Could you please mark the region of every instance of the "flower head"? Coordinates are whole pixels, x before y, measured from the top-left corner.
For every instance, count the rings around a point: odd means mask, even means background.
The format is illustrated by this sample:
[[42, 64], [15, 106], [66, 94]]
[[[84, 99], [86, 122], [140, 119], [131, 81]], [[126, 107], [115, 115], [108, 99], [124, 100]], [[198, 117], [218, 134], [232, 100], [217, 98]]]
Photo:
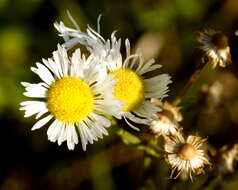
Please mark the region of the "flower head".
[[97, 67], [92, 55], [86, 59], [78, 49], [73, 53], [72, 58], [69, 58], [66, 51], [63, 47], [58, 46], [58, 50], [53, 53], [53, 58], [49, 58], [48, 60], [43, 59], [43, 64], [39, 63], [35, 63], [37, 67], [32, 67], [31, 70], [39, 76], [43, 81], [37, 84], [32, 84], [24, 82], [22, 84], [26, 88], [25, 96], [35, 98], [39, 98], [35, 101], [26, 101], [21, 103], [21, 107], [20, 109], [25, 111], [25, 118], [36, 114], [36, 119], [42, 118], [32, 127], [32, 130], [38, 129], [45, 125], [51, 121], [50, 126], [47, 131], [48, 139], [53, 142], [57, 141], [60, 146], [62, 142], [67, 141], [68, 148], [72, 150], [78, 142], [78, 130], [81, 140], [83, 149], [86, 150], [86, 146], [88, 142], [92, 144], [96, 139], [96, 141], [104, 135], [108, 135], [106, 128], [110, 126], [110, 121], [102, 115], [106, 115], [105, 114], [117, 116], [118, 118], [118, 112], [121, 108], [122, 104], [113, 97], [113, 90], [115, 81], [112, 76], [104, 75], [105, 72], [101, 72], [102, 67]]
[[226, 35], [220, 31], [218, 31], [211, 29], [208, 29], [198, 32], [197, 38], [196, 38], [199, 43], [201, 43], [201, 44], [200, 48], [204, 51], [207, 56], [212, 59], [212, 63], [214, 68], [218, 65], [221, 67], [225, 67], [229, 64], [231, 64], [231, 60], [230, 49], [228, 39]]
[[107, 68], [110, 74], [115, 74], [115, 79], [119, 79], [115, 86], [114, 93], [114, 97], [118, 100], [122, 101], [125, 104], [120, 113], [122, 117], [127, 118], [136, 123], [150, 124], [152, 120], [151, 119], [155, 117], [155, 114], [162, 110], [149, 100], [152, 98], [162, 99], [167, 96], [168, 88], [168, 84], [171, 83], [170, 76], [166, 74], [162, 74], [154, 76], [147, 75], [149, 72], [154, 71], [160, 68], [162, 66], [155, 64], [153, 59], [144, 62], [144, 58], [139, 50], [134, 54], [130, 54], [130, 47], [129, 40], [126, 40], [127, 57], [123, 62], [120, 58], [115, 62], [107, 62]]
[[175, 135], [178, 133], [179, 123], [177, 123], [183, 120], [182, 115], [179, 110], [180, 110], [180, 107], [176, 107], [167, 102], [166, 101], [163, 105], [160, 101], [153, 99], [153, 102], [157, 103], [155, 104], [160, 104], [161, 110], [163, 111], [156, 114], [157, 118], [156, 119], [152, 121], [150, 128], [153, 134], [157, 137], [161, 135], [165, 136], [170, 135]]
[[[192, 173], [199, 174], [202, 172], [205, 165], [209, 165], [210, 163], [206, 157], [204, 149], [202, 147], [203, 143], [207, 140], [197, 136], [193, 136], [191, 135], [186, 138], [188, 139], [184, 139], [184, 138], [180, 131], [177, 135], [166, 136], [165, 139], [165, 143], [164, 148], [166, 152], [165, 156], [165, 160], [170, 164], [172, 169], [171, 176], [172, 177], [176, 178], [180, 175], [185, 176], [183, 177], [187, 178], [189, 177], [192, 181]], [[176, 176], [175, 172], [177, 172]]]
[[237, 163], [238, 159], [238, 144], [235, 144], [231, 146], [224, 145], [218, 152], [217, 157], [217, 161], [218, 171], [222, 174], [226, 174], [234, 172], [234, 166], [236, 161]]
[[130, 44], [128, 38], [125, 42], [126, 48], [126, 57], [124, 61], [123, 60], [120, 52], [121, 40], [117, 40], [113, 32], [110, 40], [106, 40], [98, 33], [90, 28], [87, 29], [87, 32], [82, 32], [79, 28], [73, 29], [67, 27], [66, 28], [62, 22], [60, 24], [56, 23], [54, 27], [59, 31], [61, 36], [65, 37], [66, 41], [64, 45], [68, 48], [71, 48], [78, 43], [86, 45], [91, 54], [95, 55], [97, 59], [101, 60], [102, 66], [106, 67], [107, 71], [113, 78], [118, 80], [115, 85], [114, 96], [117, 100], [122, 101], [124, 105], [119, 113], [121, 117], [123, 117], [131, 127], [139, 130], [127, 121], [128, 119], [136, 123], [150, 124], [154, 116], [160, 109], [149, 100], [152, 98], [156, 98], [161, 99], [167, 96], [168, 88], [168, 84], [171, 83], [170, 76], [166, 74], [162, 74], [154, 76], [150, 76], [147, 74], [160, 68], [162, 66], [154, 63], [156, 62], [152, 59], [146, 62], [145, 62], [140, 50], [133, 54], [130, 53]]

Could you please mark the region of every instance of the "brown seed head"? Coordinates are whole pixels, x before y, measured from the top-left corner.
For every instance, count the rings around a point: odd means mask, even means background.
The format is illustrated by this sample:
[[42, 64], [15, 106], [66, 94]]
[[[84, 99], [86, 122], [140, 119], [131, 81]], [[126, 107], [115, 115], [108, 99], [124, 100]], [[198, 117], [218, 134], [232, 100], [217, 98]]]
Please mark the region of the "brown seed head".
[[178, 154], [181, 159], [189, 161], [195, 158], [196, 154], [196, 150], [193, 145], [186, 143], [187, 144], [183, 144], [180, 148]]
[[227, 36], [221, 32], [219, 32], [217, 33], [212, 36], [212, 40], [211, 40], [214, 45], [215, 45], [217, 49], [224, 49], [229, 46], [229, 42]]

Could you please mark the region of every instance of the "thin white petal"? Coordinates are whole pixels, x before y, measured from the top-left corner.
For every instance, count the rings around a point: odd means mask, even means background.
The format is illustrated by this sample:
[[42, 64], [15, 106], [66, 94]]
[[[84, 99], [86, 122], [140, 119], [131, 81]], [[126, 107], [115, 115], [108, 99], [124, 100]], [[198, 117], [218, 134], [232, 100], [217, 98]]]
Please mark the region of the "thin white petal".
[[35, 130], [40, 128], [46, 124], [46, 123], [50, 121], [51, 118], [52, 120], [53, 116], [52, 115], [48, 115], [48, 116], [38, 121], [36, 122], [38, 123], [35, 123], [31, 130]]

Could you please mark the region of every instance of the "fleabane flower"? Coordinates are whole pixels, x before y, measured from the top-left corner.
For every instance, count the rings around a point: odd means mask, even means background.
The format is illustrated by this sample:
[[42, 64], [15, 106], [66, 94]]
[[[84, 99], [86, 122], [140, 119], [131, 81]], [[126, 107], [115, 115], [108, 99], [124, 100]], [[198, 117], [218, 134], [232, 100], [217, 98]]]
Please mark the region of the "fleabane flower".
[[130, 44], [128, 38], [125, 42], [126, 46], [126, 52], [127, 52], [125, 60], [119, 59], [115, 61], [111, 62], [107, 62], [107, 68], [110, 75], [115, 75], [114, 79], [119, 79], [119, 81], [115, 83], [114, 96], [117, 100], [122, 101], [124, 105], [121, 110], [120, 114], [127, 122], [127, 118], [132, 121], [136, 123], [146, 124], [149, 125], [157, 112], [162, 110], [152, 102], [149, 100], [152, 98], [157, 98], [161, 100], [167, 96], [168, 89], [168, 85], [172, 82], [168, 74], [163, 74], [155, 75], [151, 76], [149, 73], [157, 71], [161, 66], [161, 65], [155, 63], [154, 59], [151, 59], [145, 62], [142, 54], [139, 49], [135, 54], [130, 54]]
[[197, 41], [201, 44], [200, 49], [211, 59], [212, 59], [213, 68], [215, 68], [217, 65], [221, 67], [225, 67], [230, 64], [231, 64], [231, 57], [229, 43], [228, 39], [226, 35], [220, 31], [218, 31], [211, 29], [207, 29], [200, 31], [196, 37]]
[[61, 22], [55, 24], [56, 29], [60, 32], [60, 36], [64, 37], [65, 41], [64, 46], [69, 49], [73, 47], [78, 43], [86, 46], [89, 51], [99, 60], [102, 66], [106, 68], [109, 75], [113, 76], [113, 78], [118, 80], [115, 85], [114, 92], [114, 98], [124, 103], [124, 105], [119, 113], [132, 128], [139, 130], [126, 119], [128, 119], [136, 123], [147, 124], [149, 125], [157, 112], [162, 110], [150, 101], [151, 98], [156, 98], [161, 99], [167, 96], [168, 88], [168, 84], [171, 83], [170, 76], [167, 74], [162, 74], [154, 76], [150, 76], [147, 74], [160, 68], [162, 66], [155, 63], [154, 58], [145, 62], [142, 54], [139, 49], [135, 54], [130, 54], [130, 44], [128, 38], [125, 42], [126, 48], [126, 57], [123, 61], [120, 50], [121, 46], [121, 39], [117, 40], [113, 32], [111, 36], [111, 39], [105, 40], [99, 33], [88, 27], [87, 32], [82, 32], [70, 15], [69, 16], [77, 29], [68, 28]]
[[68, 57], [65, 48], [58, 45], [58, 50], [53, 52], [53, 57], [47, 60], [43, 59], [43, 64], [39, 63], [35, 63], [37, 67], [33, 67], [30, 69], [42, 79], [42, 82], [35, 84], [24, 82], [21, 83], [25, 88], [26, 92], [24, 94], [25, 96], [38, 99], [34, 101], [28, 101], [22, 102], [20, 110], [25, 110], [25, 118], [36, 114], [36, 119], [41, 119], [36, 122], [32, 128], [32, 130], [38, 129], [50, 122], [47, 132], [48, 138], [52, 143], [57, 141], [60, 146], [65, 140], [67, 143], [68, 149], [73, 150], [78, 141], [78, 133], [80, 137], [83, 149], [86, 150], [86, 145], [101, 138], [108, 133], [106, 129], [111, 125], [110, 121], [105, 117], [105, 114], [119, 117], [117, 113], [121, 109], [122, 103], [116, 100], [113, 96], [113, 92], [115, 81], [112, 76], [105, 75], [103, 71], [97, 65], [94, 61], [92, 54], [86, 59], [84, 55], [81, 55], [80, 49], [77, 49], [72, 55], [72, 57]]
[[205, 165], [210, 165], [210, 163], [205, 153], [205, 151], [203, 147], [203, 143], [207, 140], [197, 136], [190, 135], [185, 139], [181, 133], [180, 131], [177, 135], [166, 136], [165, 139], [164, 149], [166, 153], [165, 155], [165, 159], [171, 167], [172, 168], [171, 177], [173, 178], [177, 178], [180, 174], [184, 178], [190, 178], [192, 181], [192, 173], [195, 173], [197, 175], [204, 171], [203, 170], [203, 169]]

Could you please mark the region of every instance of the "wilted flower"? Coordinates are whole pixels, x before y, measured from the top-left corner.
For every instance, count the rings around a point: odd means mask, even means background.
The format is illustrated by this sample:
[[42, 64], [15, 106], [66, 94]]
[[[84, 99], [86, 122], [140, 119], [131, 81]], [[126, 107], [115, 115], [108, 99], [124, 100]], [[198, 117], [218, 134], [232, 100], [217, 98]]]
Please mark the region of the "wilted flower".
[[67, 12], [70, 19], [74, 25], [76, 29], [72, 28], [66, 27], [62, 21], [59, 23], [55, 22], [54, 25], [60, 36], [64, 38], [65, 42], [63, 45], [66, 49], [70, 49], [75, 47], [79, 44], [84, 45], [90, 53], [94, 55], [95, 59], [100, 60], [100, 63], [104, 65], [108, 62], [115, 62], [119, 59], [122, 59], [120, 50], [121, 44], [121, 39], [117, 40], [115, 36], [115, 32], [114, 31], [111, 35], [111, 39], [105, 40], [100, 34], [100, 27], [99, 23], [100, 19], [101, 16], [98, 17], [98, 25], [97, 32], [93, 30], [89, 25], [85, 32], [81, 30], [77, 23], [74, 19], [70, 14], [71, 13]]
[[202, 146], [206, 139], [204, 139], [200, 138], [202, 137], [189, 135], [186, 140], [184, 138], [180, 131], [177, 135], [166, 136], [165, 139], [165, 143], [164, 148], [166, 152], [165, 157], [166, 162], [168, 162], [172, 169], [171, 176], [172, 178], [176, 178], [180, 175], [184, 177], [185, 178], [190, 178], [192, 181], [192, 173], [195, 173], [197, 175], [201, 173], [202, 172], [205, 165], [209, 165], [210, 163], [207, 158], [205, 154], [205, 151]]
[[68, 58], [66, 50], [62, 47], [58, 45], [58, 50], [53, 53], [53, 58], [49, 58], [48, 60], [43, 59], [43, 64], [39, 63], [36, 63], [37, 68], [33, 67], [30, 69], [39, 76], [43, 82], [36, 84], [32, 84], [24, 82], [22, 84], [27, 91], [23, 95], [34, 98], [39, 98], [35, 101], [26, 101], [21, 103], [21, 107], [20, 109], [25, 111], [25, 118], [36, 114], [36, 119], [42, 118], [32, 127], [32, 130], [39, 129], [51, 120], [53, 120], [47, 132], [48, 139], [53, 142], [57, 141], [60, 146], [62, 142], [67, 141], [68, 147], [71, 151], [78, 142], [78, 137], [77, 132], [78, 130], [81, 140], [83, 149], [86, 150], [86, 146], [88, 142], [92, 144], [104, 135], [108, 135], [106, 128], [110, 126], [111, 124], [109, 120], [102, 115], [105, 114], [113, 115], [119, 117], [117, 113], [121, 110], [122, 103], [113, 98], [113, 92], [115, 81], [112, 76], [104, 75], [104, 74], [94, 61], [93, 54], [86, 59], [80, 52], [79, 48], [73, 53], [72, 58]]
[[196, 38], [199, 43], [201, 43], [200, 49], [202, 49], [207, 56], [211, 59], [212, 59], [213, 68], [214, 68], [218, 65], [217, 64], [221, 67], [225, 67], [230, 64], [231, 64], [231, 59], [229, 43], [228, 39], [226, 35], [220, 31], [218, 31], [211, 29], [206, 29], [199, 32]]
[[[170, 76], [166, 74], [163, 74], [151, 77], [147, 75], [150, 72], [159, 69], [162, 65], [155, 64], [153, 59], [145, 62], [140, 50], [133, 54], [130, 51], [130, 44], [128, 38], [125, 42], [126, 48], [126, 59], [123, 61], [120, 51], [121, 44], [121, 40], [116, 41], [115, 32], [111, 34], [111, 39], [105, 40], [100, 34], [89, 27], [86, 32], [82, 32], [76, 24], [76, 29], [67, 28], [61, 21], [60, 24], [56, 23], [55, 24], [56, 29], [60, 32], [60, 35], [64, 37], [66, 41], [64, 45], [68, 48], [72, 48], [77, 44], [81, 44], [87, 47], [91, 54], [95, 55], [95, 58], [99, 60], [102, 66], [106, 67], [108, 73], [119, 81], [115, 84], [114, 97], [118, 100], [122, 101], [124, 105], [119, 113], [131, 127], [137, 130], [139, 129], [128, 122], [127, 118], [136, 123], [149, 124], [151, 123], [151, 118], [160, 110], [157, 106], [150, 102], [150, 98], [157, 98], [161, 99], [167, 96], [168, 88], [168, 84], [171, 83]], [[69, 15], [73, 23], [76, 23], [70, 15]]]
[[182, 116], [179, 110], [180, 110], [180, 107], [178, 107], [174, 106], [167, 102], [166, 101], [163, 105], [159, 100], [159, 102], [155, 102], [157, 100], [153, 99], [152, 101], [154, 102], [158, 105], [158, 104], [162, 104], [160, 106], [162, 110], [163, 111], [156, 114], [157, 118], [158, 119], [153, 120], [151, 124], [150, 128], [152, 132], [156, 137], [162, 135], [176, 135], [176, 134], [178, 131], [179, 124], [178, 122], [182, 121]]
[[234, 172], [234, 162], [237, 161], [238, 161], [238, 144], [234, 144], [234, 145], [230, 147], [226, 145], [222, 147], [219, 151], [217, 155], [218, 160], [218, 164], [217, 162], [219, 172], [223, 174], [226, 174]]

